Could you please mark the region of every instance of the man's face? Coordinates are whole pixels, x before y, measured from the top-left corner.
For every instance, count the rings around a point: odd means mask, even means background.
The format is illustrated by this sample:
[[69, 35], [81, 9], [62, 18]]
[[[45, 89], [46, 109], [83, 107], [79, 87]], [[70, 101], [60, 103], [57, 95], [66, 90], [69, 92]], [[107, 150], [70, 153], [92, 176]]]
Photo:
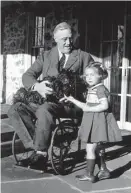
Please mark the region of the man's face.
[[68, 29], [64, 29], [66, 30], [58, 30], [56, 33], [54, 38], [57, 44], [58, 48], [62, 53], [69, 54], [71, 52], [72, 46], [72, 34], [70, 30]]

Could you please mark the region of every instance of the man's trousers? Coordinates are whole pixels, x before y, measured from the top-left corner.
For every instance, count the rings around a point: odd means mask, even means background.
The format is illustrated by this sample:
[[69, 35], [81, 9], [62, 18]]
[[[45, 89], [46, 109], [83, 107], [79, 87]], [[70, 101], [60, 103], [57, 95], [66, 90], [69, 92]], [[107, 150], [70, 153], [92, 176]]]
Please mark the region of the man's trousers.
[[[56, 124], [56, 119], [62, 117], [75, 118], [79, 118], [79, 120], [81, 120], [82, 114], [82, 110], [77, 107], [73, 105], [70, 107], [66, 105], [58, 104], [50, 102], [46, 102], [42, 105], [38, 105], [30, 107], [22, 103], [17, 103], [14, 105], [12, 105], [8, 112], [8, 115], [10, 119], [12, 125], [26, 148], [30, 147], [37, 151], [47, 151], [50, 145], [52, 131]], [[31, 137], [33, 132], [33, 141]], [[27, 128], [30, 134], [29, 136], [27, 130]]]

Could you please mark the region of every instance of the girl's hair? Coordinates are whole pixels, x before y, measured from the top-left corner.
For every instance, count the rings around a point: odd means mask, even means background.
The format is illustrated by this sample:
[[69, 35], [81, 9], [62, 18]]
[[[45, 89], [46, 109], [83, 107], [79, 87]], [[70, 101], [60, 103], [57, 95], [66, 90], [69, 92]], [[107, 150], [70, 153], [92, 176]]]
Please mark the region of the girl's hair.
[[101, 80], [103, 80], [107, 78], [108, 77], [108, 73], [106, 68], [103, 64], [102, 66], [102, 63], [98, 62], [91, 62], [89, 66], [87, 66], [85, 70], [89, 68], [93, 68], [97, 69], [98, 74], [101, 76]]

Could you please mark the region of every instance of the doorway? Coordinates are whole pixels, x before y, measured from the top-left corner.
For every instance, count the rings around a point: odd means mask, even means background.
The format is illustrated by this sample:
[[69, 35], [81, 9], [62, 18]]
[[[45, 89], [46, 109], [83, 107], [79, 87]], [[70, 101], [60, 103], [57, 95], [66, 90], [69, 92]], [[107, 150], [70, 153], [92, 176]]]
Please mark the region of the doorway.
[[114, 114], [120, 128], [121, 129], [131, 130], [131, 15], [125, 15], [123, 22], [115, 24], [111, 23], [105, 24], [102, 23], [103, 34], [101, 42], [101, 50], [103, 63], [104, 63], [108, 70], [108, 79], [105, 80], [105, 84], [109, 90], [111, 94], [110, 98], [112, 106], [112, 110]]
[[131, 131], [131, 15], [126, 15], [124, 21], [124, 39], [123, 52], [122, 69], [122, 74], [121, 91], [121, 107], [120, 120], [120, 124], [121, 128], [123, 128]]

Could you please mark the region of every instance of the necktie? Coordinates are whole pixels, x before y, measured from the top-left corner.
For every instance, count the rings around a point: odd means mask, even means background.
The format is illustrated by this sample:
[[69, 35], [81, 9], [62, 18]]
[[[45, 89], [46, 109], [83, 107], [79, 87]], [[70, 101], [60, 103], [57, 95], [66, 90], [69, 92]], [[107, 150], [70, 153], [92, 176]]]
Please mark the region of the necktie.
[[59, 62], [59, 72], [61, 72], [63, 68], [65, 61], [65, 54], [63, 54]]

